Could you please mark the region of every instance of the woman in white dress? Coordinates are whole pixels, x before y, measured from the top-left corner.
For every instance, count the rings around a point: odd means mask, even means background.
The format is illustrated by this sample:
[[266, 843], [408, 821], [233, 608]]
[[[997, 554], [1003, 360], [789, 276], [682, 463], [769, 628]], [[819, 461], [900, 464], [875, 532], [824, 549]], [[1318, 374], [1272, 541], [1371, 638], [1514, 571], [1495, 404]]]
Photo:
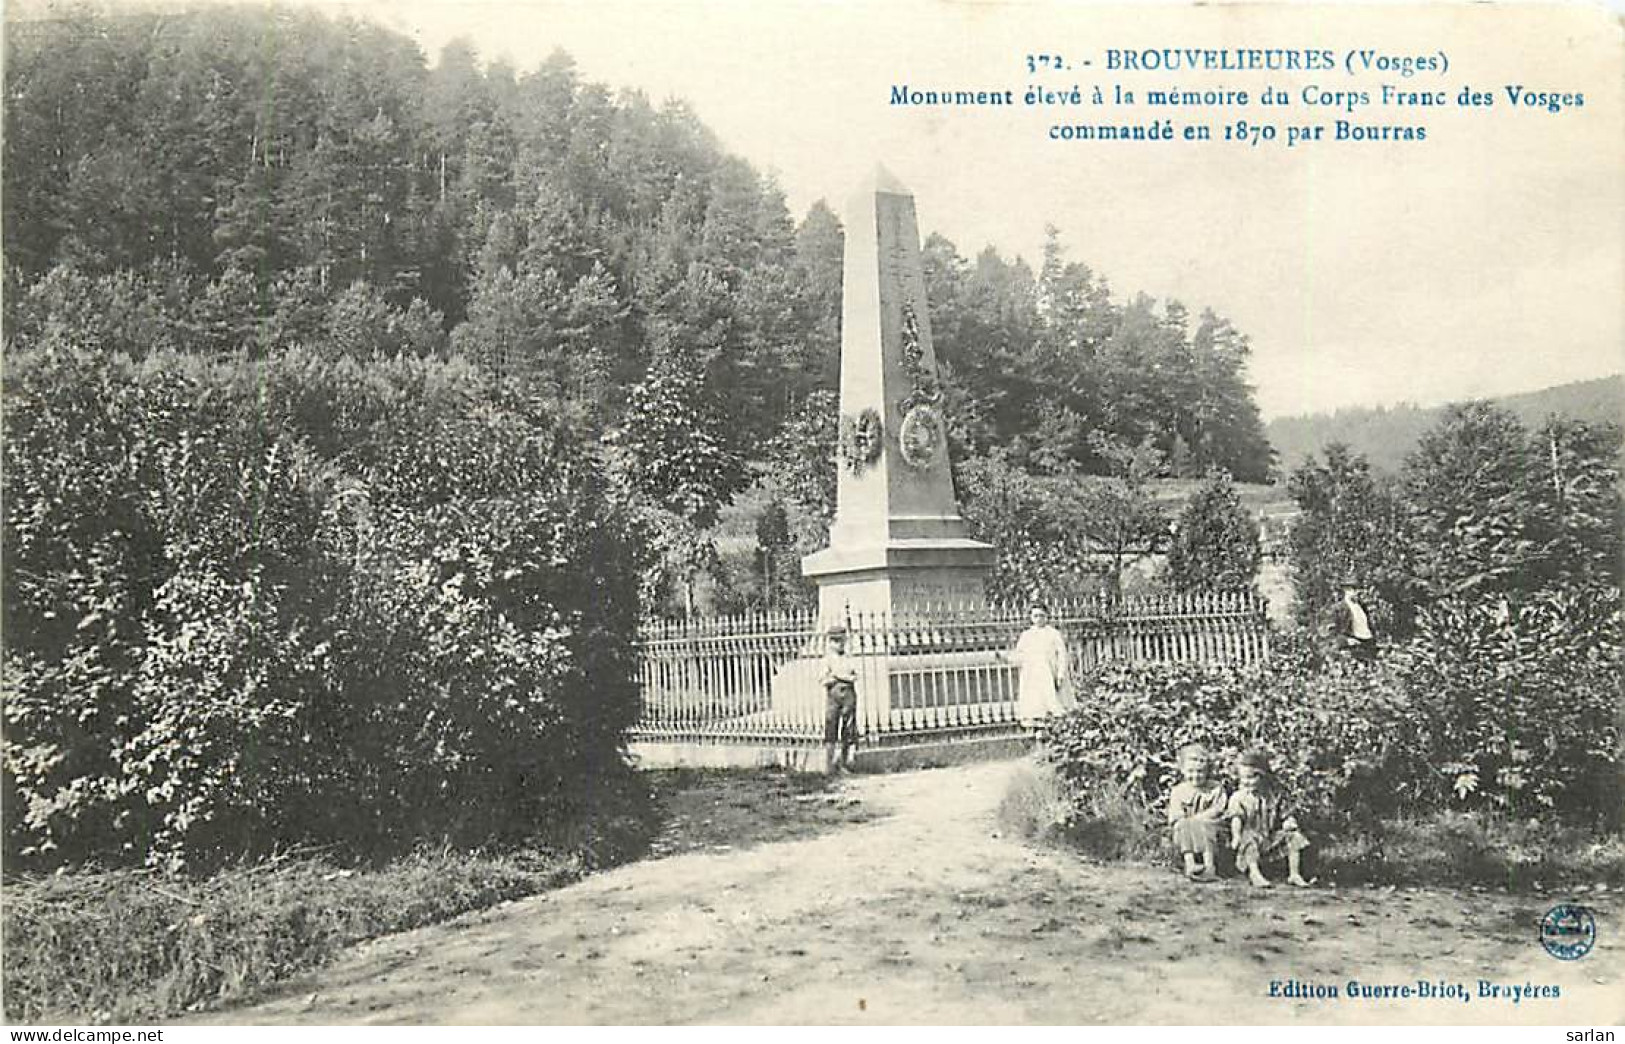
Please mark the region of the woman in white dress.
[[1046, 606], [1034, 605], [1030, 613], [1031, 626], [1020, 635], [1013, 654], [1019, 670], [1017, 711], [1021, 724], [1033, 729], [1045, 717], [1066, 712], [1073, 707], [1069, 657], [1062, 634], [1049, 623], [1049, 615]]

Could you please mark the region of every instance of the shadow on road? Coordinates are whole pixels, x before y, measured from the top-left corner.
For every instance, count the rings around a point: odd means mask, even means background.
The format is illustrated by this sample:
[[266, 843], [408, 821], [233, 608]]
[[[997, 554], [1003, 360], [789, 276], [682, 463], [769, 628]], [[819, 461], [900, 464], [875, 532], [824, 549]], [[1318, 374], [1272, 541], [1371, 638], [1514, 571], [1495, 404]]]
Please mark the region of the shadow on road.
[[649, 858], [661, 858], [693, 852], [743, 850], [770, 843], [815, 837], [846, 826], [875, 820], [879, 814], [864, 804], [840, 781], [822, 775], [768, 770], [753, 771], [676, 769], [652, 771], [648, 774], [664, 824], [650, 846]]

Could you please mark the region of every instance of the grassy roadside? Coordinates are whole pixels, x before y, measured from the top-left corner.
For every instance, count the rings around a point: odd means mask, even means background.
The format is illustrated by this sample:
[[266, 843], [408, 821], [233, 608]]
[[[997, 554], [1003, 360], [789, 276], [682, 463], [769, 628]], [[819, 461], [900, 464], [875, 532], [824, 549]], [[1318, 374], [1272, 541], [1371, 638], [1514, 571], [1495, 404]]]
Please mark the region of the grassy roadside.
[[321, 964], [347, 946], [562, 886], [592, 872], [644, 855], [663, 820], [647, 778], [629, 772], [605, 778], [592, 792], [576, 796], [571, 811], [525, 847], [470, 851], [426, 844], [405, 855], [367, 858], [366, 853], [301, 852], [198, 876], [167, 875], [136, 869], [73, 869], [29, 876], [8, 876], [0, 890], [4, 957], [4, 1016], [11, 1023], [144, 1023], [247, 997], [274, 983]]
[[242, 995], [320, 963], [345, 946], [559, 886], [580, 876], [586, 868], [579, 858], [536, 852], [501, 854], [424, 851], [378, 869], [346, 868], [323, 856], [302, 856], [195, 880], [175, 879], [138, 871], [69, 872], [7, 882], [4, 888], [5, 1014], [9, 1022], [144, 1023]]
[[802, 837], [869, 816], [826, 778], [770, 772], [643, 772], [625, 794], [599, 795], [592, 819], [559, 834], [568, 840], [547, 847], [496, 853], [429, 849], [377, 866], [347, 864], [327, 854], [304, 853], [198, 878], [175, 878], [138, 870], [72, 871], [3, 882], [4, 1016], [9, 1023], [147, 1023], [241, 998], [321, 964], [347, 946], [563, 886], [597, 870], [646, 855], [661, 857], [702, 850], [716, 851]]

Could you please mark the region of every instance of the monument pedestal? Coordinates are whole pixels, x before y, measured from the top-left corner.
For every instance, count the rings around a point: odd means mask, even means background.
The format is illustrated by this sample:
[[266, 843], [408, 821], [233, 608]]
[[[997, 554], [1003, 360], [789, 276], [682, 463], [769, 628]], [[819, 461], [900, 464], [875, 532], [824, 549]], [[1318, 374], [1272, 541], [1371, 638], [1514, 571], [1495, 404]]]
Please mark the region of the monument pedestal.
[[970, 538], [953, 487], [913, 196], [888, 173], [880, 168], [848, 204], [844, 253], [840, 398], [842, 442], [837, 479], [837, 511], [827, 548], [803, 559], [803, 573], [818, 584], [821, 622], [826, 626], [845, 622], [855, 615], [914, 613], [933, 607], [971, 608], [986, 604], [985, 579], [994, 562], [994, 548]]
[[887, 614], [933, 607], [970, 608], [986, 604], [986, 577], [994, 561], [992, 547], [966, 538], [897, 539], [882, 545], [831, 547], [803, 559], [803, 572], [818, 583], [820, 619], [828, 624], [846, 621], [854, 614]]

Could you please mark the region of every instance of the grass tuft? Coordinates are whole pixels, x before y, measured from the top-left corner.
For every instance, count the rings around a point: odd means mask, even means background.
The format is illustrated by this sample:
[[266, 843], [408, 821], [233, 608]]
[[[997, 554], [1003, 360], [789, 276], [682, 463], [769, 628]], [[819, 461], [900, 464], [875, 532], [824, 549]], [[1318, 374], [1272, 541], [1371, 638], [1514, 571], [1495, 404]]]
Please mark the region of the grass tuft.
[[999, 806], [997, 817], [1005, 832], [1035, 844], [1069, 847], [1101, 861], [1157, 861], [1167, 856], [1165, 837], [1148, 811], [1127, 794], [1110, 790], [1073, 797], [1054, 767], [1044, 762], [1028, 760], [1019, 765]]
[[7, 968], [4, 1013], [12, 1022], [146, 1022], [213, 1002], [235, 998], [317, 964], [348, 944], [452, 917], [463, 912], [554, 887], [580, 874], [578, 860], [441, 851], [420, 853], [381, 870], [343, 868], [325, 856], [304, 856], [257, 868], [226, 871], [196, 882], [137, 871], [64, 872], [37, 879], [6, 882], [3, 928]]
[[1053, 767], [1045, 763], [1026, 760], [1018, 765], [997, 810], [997, 819], [1005, 834], [1039, 845], [1052, 845], [1062, 843], [1072, 822], [1074, 807]]

